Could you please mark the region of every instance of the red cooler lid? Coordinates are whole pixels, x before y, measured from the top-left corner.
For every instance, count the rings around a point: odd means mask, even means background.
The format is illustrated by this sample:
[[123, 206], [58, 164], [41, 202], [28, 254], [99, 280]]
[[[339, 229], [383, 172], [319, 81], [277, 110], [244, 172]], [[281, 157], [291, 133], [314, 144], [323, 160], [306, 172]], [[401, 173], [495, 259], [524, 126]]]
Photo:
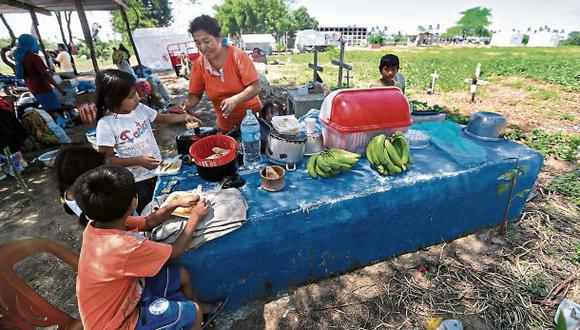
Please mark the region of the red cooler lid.
[[346, 132], [355, 132], [376, 130], [388, 128], [405, 127], [412, 125], [410, 109], [408, 101], [401, 91], [396, 87], [382, 87], [378, 88], [350, 89], [338, 90], [331, 93], [324, 99], [320, 113], [320, 120], [336, 130]]

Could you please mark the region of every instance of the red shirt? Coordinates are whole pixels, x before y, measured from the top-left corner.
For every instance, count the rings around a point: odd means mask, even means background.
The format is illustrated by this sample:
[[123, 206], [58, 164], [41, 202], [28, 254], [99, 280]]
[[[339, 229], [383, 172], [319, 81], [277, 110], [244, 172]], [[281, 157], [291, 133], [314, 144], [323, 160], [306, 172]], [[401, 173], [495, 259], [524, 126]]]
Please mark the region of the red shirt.
[[23, 63], [25, 80], [26, 85], [32, 94], [43, 94], [52, 91], [52, 87], [50, 83], [43, 77], [42, 72], [44, 72], [48, 69], [42, 58], [38, 55], [31, 52], [28, 52], [24, 57]]

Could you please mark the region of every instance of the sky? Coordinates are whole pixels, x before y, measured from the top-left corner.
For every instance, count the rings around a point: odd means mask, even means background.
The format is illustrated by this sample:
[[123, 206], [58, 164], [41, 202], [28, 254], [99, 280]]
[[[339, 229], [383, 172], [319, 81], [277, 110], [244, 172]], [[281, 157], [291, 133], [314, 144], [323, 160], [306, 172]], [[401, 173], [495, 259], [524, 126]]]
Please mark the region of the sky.
[[[536, 29], [545, 25], [559, 30], [563, 29], [568, 33], [572, 31], [580, 31], [580, 0], [412, 0], [361, 0], [357, 1], [337, 0], [291, 0], [291, 9], [300, 6], [305, 6], [311, 15], [317, 19], [321, 26], [355, 26], [363, 27], [386, 26], [390, 32], [415, 33], [419, 25], [426, 26], [440, 24], [441, 32], [455, 23], [460, 17], [460, 12], [476, 6], [484, 6], [492, 9], [492, 30], [510, 30], [515, 29], [524, 32], [530, 27]], [[212, 6], [223, 3], [223, 0], [199, 0], [199, 4], [194, 5], [188, 0], [173, 0], [174, 27], [186, 30], [189, 20], [201, 14], [213, 14]], [[41, 37], [55, 41], [60, 40], [60, 33], [55, 16], [39, 15]], [[106, 12], [87, 12], [89, 23], [97, 22], [103, 27], [99, 35], [105, 40], [115, 38], [110, 22], [110, 14]], [[31, 20], [29, 14], [9, 14], [5, 16], [17, 35], [31, 32]], [[82, 39], [82, 32], [78, 19], [73, 13], [73, 35]], [[8, 31], [0, 23], [0, 37], [4, 38], [8, 37]]]

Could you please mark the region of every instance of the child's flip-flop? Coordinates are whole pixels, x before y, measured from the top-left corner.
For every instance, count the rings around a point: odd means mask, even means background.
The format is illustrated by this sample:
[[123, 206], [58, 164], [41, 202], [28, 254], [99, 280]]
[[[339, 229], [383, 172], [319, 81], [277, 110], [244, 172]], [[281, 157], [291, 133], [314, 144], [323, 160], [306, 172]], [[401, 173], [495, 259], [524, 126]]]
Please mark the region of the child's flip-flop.
[[227, 298], [215, 304], [213, 304], [211, 308], [209, 313], [203, 315], [203, 321], [202, 328], [200, 329], [205, 329], [219, 314], [226, 305], [229, 300], [229, 298]]

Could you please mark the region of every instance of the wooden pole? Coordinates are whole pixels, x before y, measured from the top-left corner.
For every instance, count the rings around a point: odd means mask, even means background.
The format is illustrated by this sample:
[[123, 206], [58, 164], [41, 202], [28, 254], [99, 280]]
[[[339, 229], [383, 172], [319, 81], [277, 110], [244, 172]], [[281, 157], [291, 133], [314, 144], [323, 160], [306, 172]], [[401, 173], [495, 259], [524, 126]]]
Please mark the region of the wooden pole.
[[86, 15], [84, 8], [83, 0], [76, 0], [75, 3], [76, 8], [79, 18], [83, 32], [85, 40], [90, 51], [91, 58], [93, 66], [95, 73], [98, 73], [99, 71], [96, 54], [94, 47], [93, 39], [91, 34]]
[[42, 53], [44, 54], [45, 60], [51, 72], [54, 72], [54, 66], [52, 62], [50, 57], [47, 52], [43, 41], [41, 37], [40, 32], [38, 28], [39, 23], [36, 14], [34, 10], [30, 10], [30, 14], [32, 19], [33, 25], [33, 27], [38, 38], [38, 41], [40, 45]]
[[70, 56], [74, 74], [78, 76], [78, 70], [77, 72], [75, 61], [74, 63], [74, 58], [71, 53], [69, 48], [69, 44], [66, 39], [64, 31], [62, 24], [61, 13], [56, 11], [55, 15], [57, 19], [63, 42], [63, 43], [66, 47], [66, 51], [68, 52]]
[[8, 60], [6, 53], [12, 49], [15, 46], [16, 42], [16, 38], [12, 29], [8, 23], [3, 15], [4, 14], [0, 14], [0, 18], [8, 31], [11, 39], [11, 43], [0, 50], [0, 56], [3, 62], [7, 65], [13, 70], [14, 70], [15, 64]]
[[125, 7], [123, 6], [119, 6], [119, 9], [121, 12], [122, 17], [125, 23], [128, 34], [129, 39], [130, 41], [139, 66], [139, 70], [141, 75], [141, 77], [145, 78], [144, 71], [143, 73], [143, 68], [138, 51], [133, 38], [130, 25], [126, 11]]

